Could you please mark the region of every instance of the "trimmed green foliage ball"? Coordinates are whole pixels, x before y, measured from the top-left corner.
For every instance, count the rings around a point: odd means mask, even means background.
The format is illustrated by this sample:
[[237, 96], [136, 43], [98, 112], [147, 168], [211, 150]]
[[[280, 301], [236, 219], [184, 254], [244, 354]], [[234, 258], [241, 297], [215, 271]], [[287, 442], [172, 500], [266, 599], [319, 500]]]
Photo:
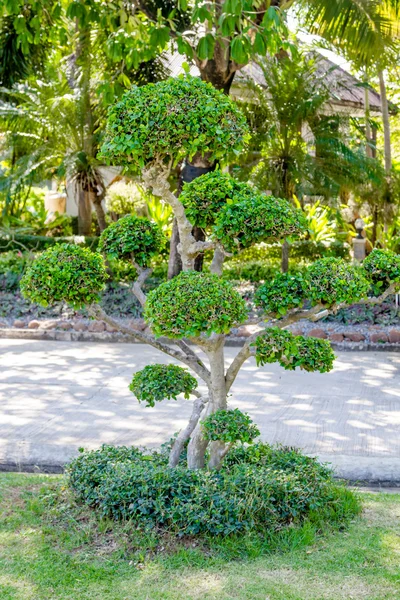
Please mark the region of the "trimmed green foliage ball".
[[151, 257], [159, 253], [162, 249], [166, 242], [165, 237], [160, 227], [145, 217], [139, 217], [135, 215], [127, 215], [107, 227], [101, 234], [99, 244], [99, 250], [112, 258], [123, 260], [132, 260], [144, 268], [148, 264]]
[[203, 333], [208, 335], [212, 333], [223, 334], [229, 333], [232, 327], [244, 321], [247, 316], [246, 303], [230, 283], [222, 280], [216, 275], [191, 271], [181, 273], [176, 277], [148, 293], [144, 316], [146, 321], [157, 336], [166, 336], [171, 338], [196, 337]]
[[235, 253], [256, 243], [264, 241], [272, 242], [290, 236], [300, 235], [306, 228], [306, 222], [302, 211], [294, 207], [289, 201], [282, 199], [255, 193], [251, 198], [246, 198], [234, 204], [229, 204], [222, 208], [218, 216], [213, 230], [214, 236], [223, 246], [227, 251]]
[[377, 288], [382, 288], [382, 291], [392, 283], [400, 282], [400, 255], [388, 250], [374, 249], [366, 258], [363, 262], [363, 268], [365, 269], [367, 276]]
[[243, 443], [252, 443], [253, 440], [260, 435], [260, 431], [254, 423], [248, 414], [242, 412], [238, 409], [232, 410], [219, 410], [208, 416], [202, 423], [205, 438], [211, 441], [222, 441], [228, 443], [233, 443], [239, 441]]
[[98, 302], [100, 292], [104, 289], [106, 280], [108, 276], [102, 256], [86, 248], [72, 244], [60, 244], [52, 247], [40, 254], [28, 269], [19, 284], [24, 297], [43, 306], [47, 306], [63, 300], [75, 308]]
[[253, 188], [245, 183], [236, 181], [233, 177], [218, 170], [197, 177], [192, 182], [184, 184], [182, 192], [179, 198], [185, 208], [186, 216], [193, 225], [203, 228], [213, 225], [221, 208], [228, 204], [233, 204], [246, 197], [252, 197], [255, 193]]
[[189, 76], [181, 76], [156, 83], [132, 88], [109, 110], [106, 137], [101, 150], [101, 156], [119, 165], [142, 167], [156, 160], [166, 162], [171, 160], [175, 163], [184, 158], [193, 157], [196, 153], [207, 154], [213, 159], [224, 158], [231, 152], [239, 152], [247, 140], [248, 130], [245, 118], [234, 102], [226, 95], [198, 78]]
[[309, 286], [308, 296], [314, 304], [320, 303], [329, 306], [340, 303], [344, 303], [349, 304], [354, 303], [365, 297], [371, 285], [366, 278], [360, 266], [350, 264], [341, 259], [333, 258], [325, 258], [316, 261], [308, 268]]
[[277, 314], [281, 316], [285, 315], [288, 310], [302, 306], [307, 295], [307, 290], [308, 282], [306, 276], [300, 273], [278, 273], [271, 281], [267, 281], [258, 288], [255, 295], [256, 305], [262, 307], [266, 313]]
[[330, 371], [333, 367], [333, 363], [335, 356], [332, 350], [330, 343], [326, 340], [310, 337], [296, 336], [289, 332], [275, 327], [271, 327], [264, 333], [258, 337], [252, 345], [256, 350], [255, 358], [258, 366], [262, 366], [268, 363], [278, 362], [285, 370], [294, 370], [298, 367], [304, 370], [311, 372], [318, 371], [322, 373]]
[[146, 402], [146, 406], [151, 407], [155, 406], [155, 403], [167, 399], [172, 399], [176, 400], [179, 394], [183, 394], [185, 398], [189, 398], [189, 396], [197, 386], [197, 380], [185, 369], [176, 365], [170, 365], [156, 364], [146, 366], [145, 368], [135, 373], [129, 387], [132, 393], [135, 395], [139, 402]]

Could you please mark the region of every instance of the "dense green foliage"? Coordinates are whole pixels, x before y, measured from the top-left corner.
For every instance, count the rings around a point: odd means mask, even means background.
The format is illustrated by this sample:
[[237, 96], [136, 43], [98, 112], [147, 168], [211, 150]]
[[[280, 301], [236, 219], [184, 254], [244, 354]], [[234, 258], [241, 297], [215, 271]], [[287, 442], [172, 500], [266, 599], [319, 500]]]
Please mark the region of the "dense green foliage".
[[296, 336], [289, 332], [275, 327], [271, 327], [264, 333], [258, 337], [252, 345], [255, 347], [255, 356], [257, 365], [263, 366], [268, 363], [278, 362], [285, 370], [294, 370], [298, 367], [304, 370], [312, 372], [317, 371], [322, 373], [330, 371], [333, 367], [333, 363], [335, 356], [330, 345], [329, 341], [311, 337]]
[[173, 469], [167, 468], [166, 456], [158, 453], [142, 454], [136, 449], [103, 446], [100, 450], [82, 453], [71, 464], [67, 470], [69, 484], [80, 500], [114, 519], [131, 519], [140, 526], [150, 525], [157, 526], [175, 533], [195, 535], [200, 534], [225, 535], [253, 530], [263, 531], [274, 530], [290, 523], [301, 521], [310, 511], [340, 503], [340, 493], [330, 471], [324, 466], [291, 450], [279, 449], [264, 452], [262, 445], [257, 445], [257, 453], [251, 450], [247, 461], [247, 449], [243, 448], [234, 456], [229, 465], [218, 471], [190, 470], [180, 465]]
[[378, 288], [383, 288], [382, 291], [392, 283], [400, 283], [400, 255], [388, 250], [374, 249], [366, 258], [363, 262], [363, 267], [374, 285]]
[[114, 258], [122, 260], [132, 260], [144, 268], [152, 257], [160, 252], [165, 244], [165, 238], [160, 228], [145, 217], [139, 217], [135, 215], [127, 215], [107, 227], [100, 236], [99, 251]]
[[220, 210], [214, 229], [214, 236], [224, 247], [227, 251], [235, 253], [256, 243], [264, 241], [272, 242], [290, 236], [300, 235], [305, 230], [305, 220], [301, 211], [295, 208], [289, 201], [257, 193], [250, 198], [246, 198], [234, 204], [228, 204]]
[[108, 187], [105, 198], [107, 210], [121, 216], [131, 214], [146, 215], [146, 200], [145, 195], [139, 186], [132, 182], [118, 181]]
[[253, 422], [249, 415], [242, 412], [238, 409], [224, 410], [221, 409], [206, 417], [202, 424], [205, 437], [210, 441], [222, 441], [228, 443], [233, 443], [238, 441], [244, 443], [251, 443], [254, 439], [260, 435], [260, 431]]
[[227, 204], [233, 204], [246, 197], [252, 197], [256, 192], [252, 187], [245, 183], [236, 181], [233, 177], [226, 173], [216, 170], [196, 178], [192, 182], [184, 184], [182, 192], [179, 197], [185, 208], [186, 216], [193, 225], [204, 228], [208, 227], [214, 224], [220, 210]]
[[0, 291], [4, 291], [8, 292], [15, 291], [19, 288], [19, 283], [26, 269], [31, 263], [33, 259], [31, 254], [26, 252], [24, 253], [19, 252], [19, 253], [10, 251], [5, 253], [0, 254]]
[[104, 262], [101, 255], [79, 246], [70, 244], [61, 244], [48, 249], [38, 256], [25, 273], [21, 281], [21, 290], [24, 296], [34, 302], [46, 306], [59, 301], [64, 301], [76, 308], [98, 301], [100, 292], [104, 289], [107, 276]]
[[271, 280], [267, 281], [258, 288], [255, 295], [256, 304], [261, 307], [267, 313], [272, 313], [284, 316], [288, 310], [293, 308], [297, 308], [303, 305], [305, 296], [305, 291], [307, 287], [307, 282], [306, 275], [300, 271], [296, 273], [277, 273], [275, 277]]
[[366, 278], [361, 267], [357, 265], [351, 265], [340, 259], [332, 258], [325, 258], [317, 261], [308, 268], [309, 286], [308, 293], [308, 297], [315, 304], [323, 304], [329, 306], [334, 304], [345, 303], [352, 304], [365, 297], [371, 285]]
[[196, 337], [203, 333], [207, 335], [214, 333], [228, 333], [232, 327], [246, 320], [247, 312], [245, 302], [229, 282], [223, 281], [217, 275], [189, 271], [181, 273], [170, 281], [161, 284], [157, 289], [153, 290], [148, 294], [145, 309], [145, 320], [157, 336], [165, 335], [171, 338]]
[[131, 88], [109, 111], [106, 135], [101, 151], [102, 157], [119, 165], [142, 168], [153, 161], [163, 162], [171, 160], [175, 163], [188, 156], [192, 157], [197, 153], [206, 154], [215, 159], [224, 158], [231, 152], [238, 152], [243, 146], [248, 136], [245, 118], [231, 99], [210, 85], [197, 78], [189, 76], [181, 76], [154, 84]]
[[179, 394], [183, 394], [185, 398], [189, 398], [190, 395], [197, 386], [197, 380], [185, 369], [176, 365], [155, 364], [146, 366], [145, 368], [135, 373], [129, 387], [130, 391], [135, 395], [139, 402], [146, 402], [146, 406], [151, 407], [155, 406], [155, 403], [167, 399], [172, 399], [176, 400]]
[[98, 241], [97, 237], [74, 236], [64, 237], [54, 237], [16, 233], [15, 234], [10, 232], [10, 233], [0, 234], [0, 253], [7, 252], [12, 250], [17, 251], [23, 251], [28, 250], [37, 251], [41, 251], [57, 244], [67, 243], [70, 244], [75, 243], [79, 245], [85, 246], [93, 250], [97, 250]]

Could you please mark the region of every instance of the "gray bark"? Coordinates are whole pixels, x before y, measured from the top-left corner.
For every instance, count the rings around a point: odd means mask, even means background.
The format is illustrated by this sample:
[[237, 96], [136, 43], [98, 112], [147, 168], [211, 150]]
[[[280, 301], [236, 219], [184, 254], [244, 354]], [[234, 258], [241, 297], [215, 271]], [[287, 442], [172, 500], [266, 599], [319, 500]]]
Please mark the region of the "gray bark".
[[179, 434], [171, 450], [169, 458], [169, 466], [174, 467], [178, 464], [181, 453], [186, 442], [190, 437], [198, 423], [204, 407], [209, 398], [200, 396], [194, 403], [192, 413], [187, 426]]

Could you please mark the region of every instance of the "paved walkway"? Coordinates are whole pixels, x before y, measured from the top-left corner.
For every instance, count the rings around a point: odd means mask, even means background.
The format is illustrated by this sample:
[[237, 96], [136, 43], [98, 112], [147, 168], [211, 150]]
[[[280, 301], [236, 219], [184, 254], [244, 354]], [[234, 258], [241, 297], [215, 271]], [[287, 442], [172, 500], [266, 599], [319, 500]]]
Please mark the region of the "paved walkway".
[[[103, 344], [1, 339], [0, 344], [0, 467], [35, 465], [51, 467], [63, 464], [76, 454], [78, 447], [97, 448], [101, 443], [155, 445], [163, 442], [184, 425], [190, 410], [190, 402], [183, 400], [160, 403], [154, 410], [140, 406], [127, 388], [133, 372], [151, 362], [166, 362], [167, 357], [148, 347], [132, 344]], [[253, 360], [247, 362], [232, 391], [231, 406], [247, 411], [259, 425], [264, 440], [302, 447], [306, 453], [332, 462], [340, 475], [353, 479], [400, 481], [400, 353], [347, 352], [338, 354], [334, 370], [330, 374], [287, 372], [273, 364], [258, 370]], [[238, 348], [227, 348], [227, 362], [231, 360]]]

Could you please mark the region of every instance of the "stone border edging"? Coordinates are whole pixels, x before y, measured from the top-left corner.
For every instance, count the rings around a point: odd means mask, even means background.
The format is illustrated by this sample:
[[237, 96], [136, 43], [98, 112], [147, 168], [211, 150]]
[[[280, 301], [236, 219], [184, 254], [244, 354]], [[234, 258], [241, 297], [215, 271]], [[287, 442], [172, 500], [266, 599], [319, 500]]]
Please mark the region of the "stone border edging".
[[[66, 331], [52, 329], [48, 330], [32, 329], [10, 328], [0, 328], [0, 339], [46, 340], [68, 342], [86, 342], [109, 343], [140, 343], [119, 332], [99, 332], [77, 331], [72, 330]], [[381, 351], [400, 352], [400, 343], [393, 343], [387, 342], [383, 343], [357, 342], [348, 341], [340, 343], [331, 342], [332, 347], [337, 350], [344, 351]], [[242, 346], [246, 341], [248, 337], [240, 336], [232, 336], [227, 338], [227, 346]]]

